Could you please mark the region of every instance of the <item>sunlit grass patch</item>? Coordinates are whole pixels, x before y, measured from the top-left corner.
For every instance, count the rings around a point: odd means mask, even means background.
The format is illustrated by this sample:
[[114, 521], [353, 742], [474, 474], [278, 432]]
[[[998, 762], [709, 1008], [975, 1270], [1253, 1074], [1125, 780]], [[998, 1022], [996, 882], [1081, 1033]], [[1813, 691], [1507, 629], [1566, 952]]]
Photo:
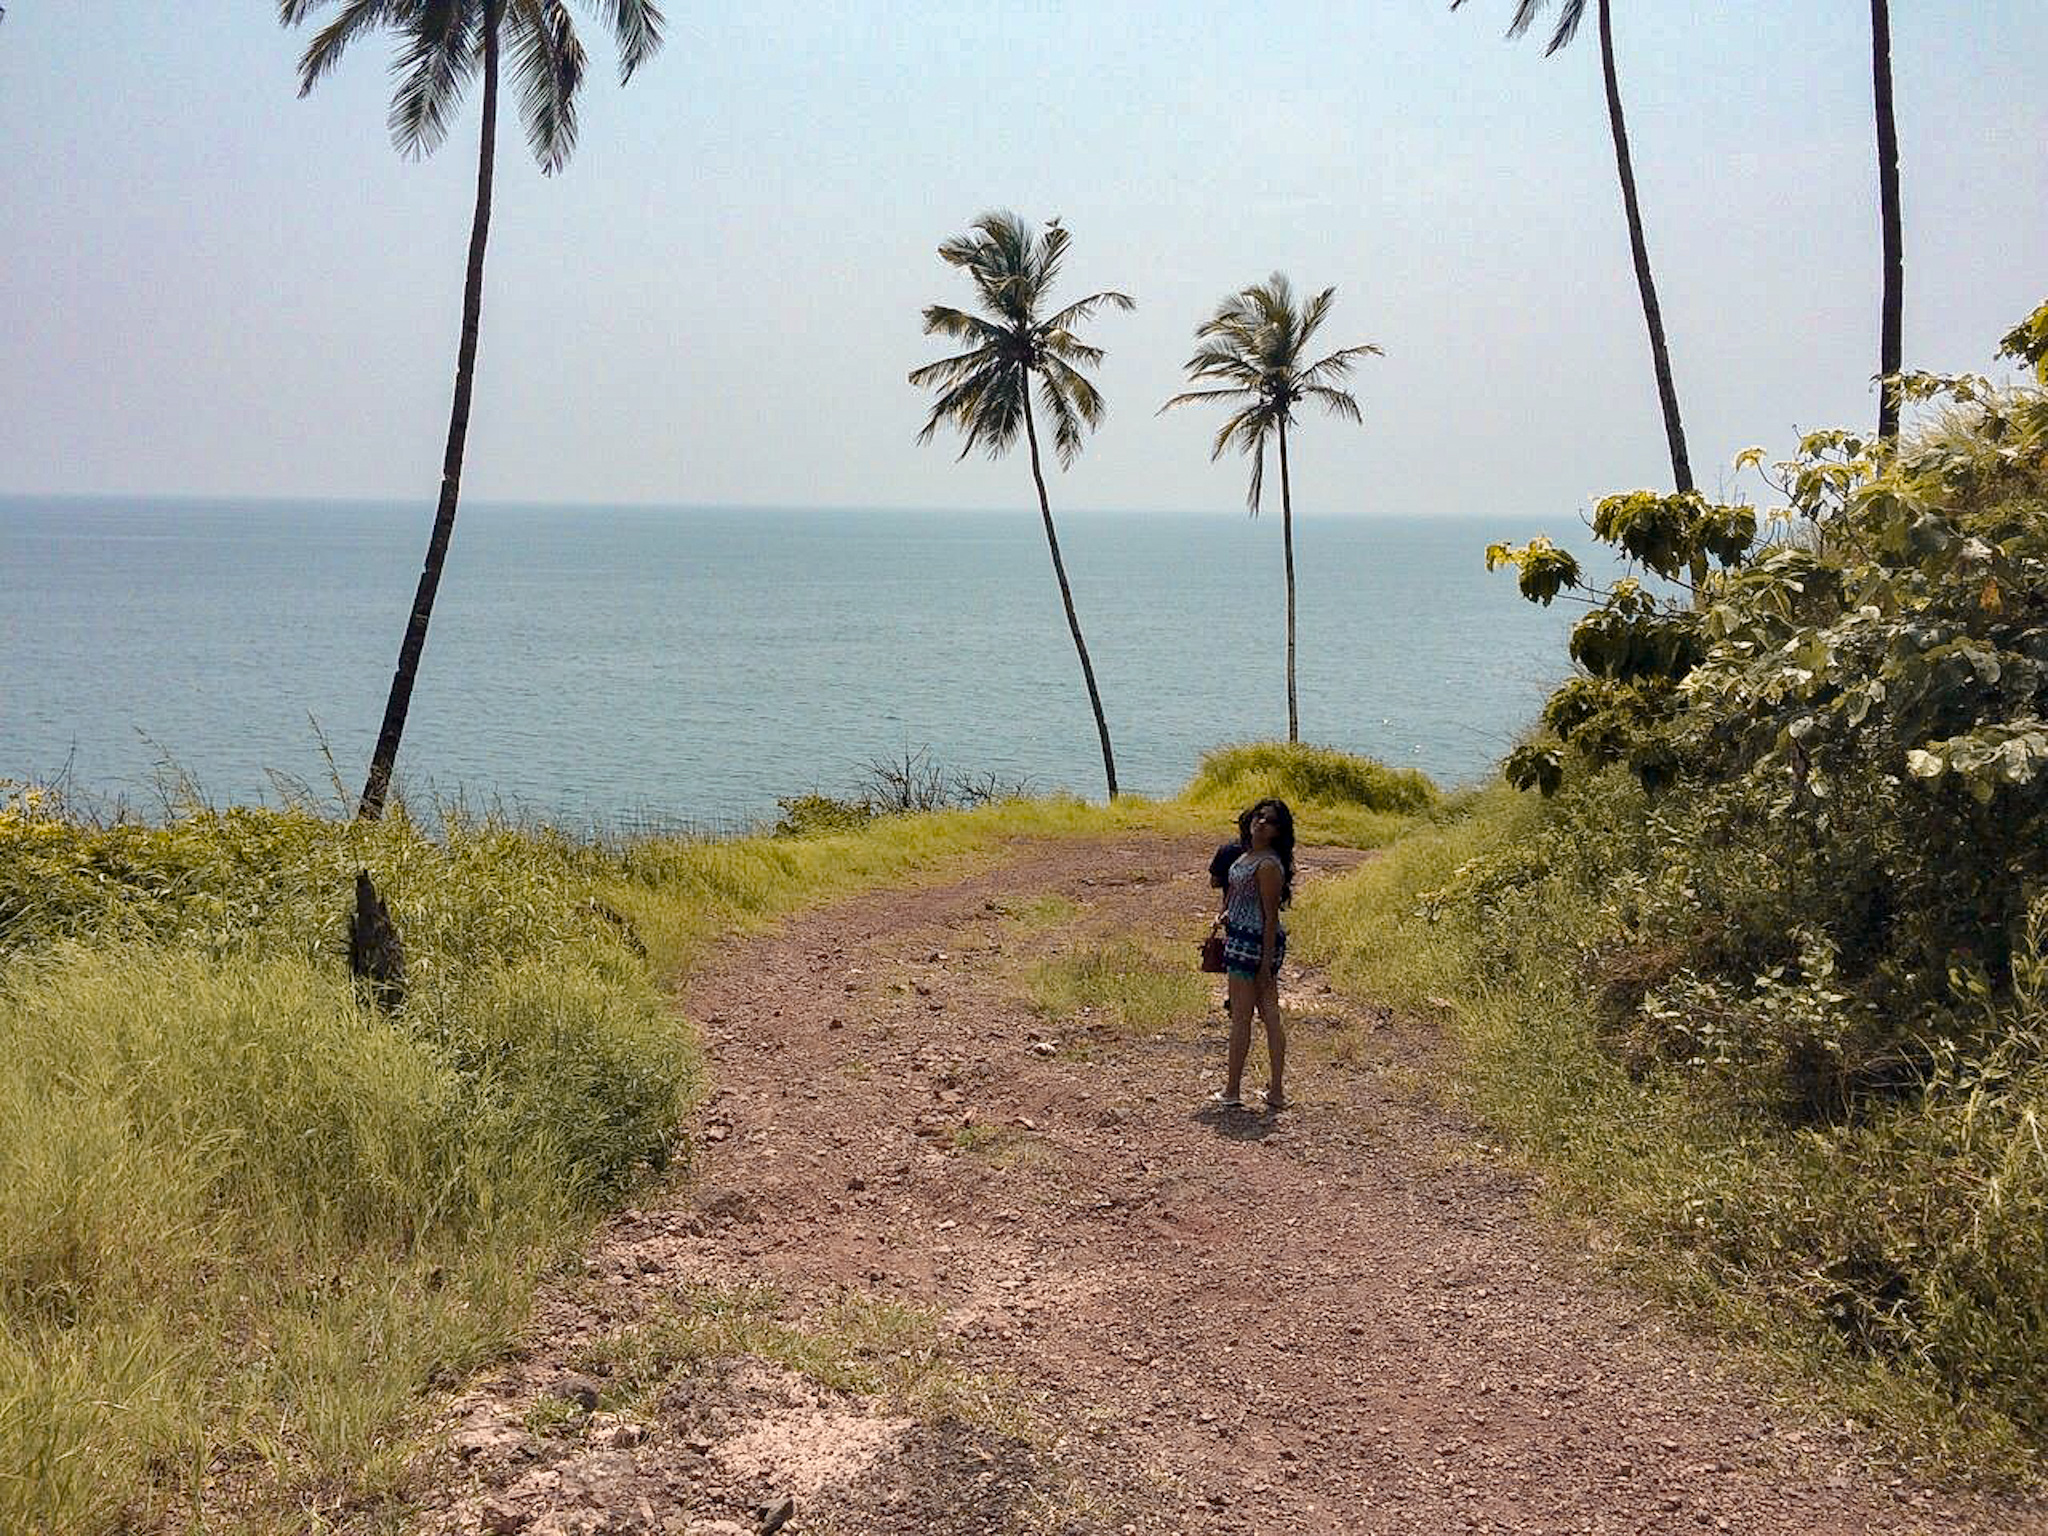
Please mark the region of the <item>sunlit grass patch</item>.
[[1258, 800], [1270, 797], [1286, 800], [1294, 814], [1298, 837], [1305, 842], [1377, 847], [1392, 841], [1415, 815], [1428, 811], [1439, 799], [1435, 786], [1416, 770], [1392, 768], [1373, 759], [1306, 744], [1259, 742], [1227, 746], [1206, 752], [1181, 798], [1188, 804], [1232, 817]]
[[1076, 902], [1056, 892], [1046, 892], [1004, 907], [1004, 915], [1017, 927], [1026, 931], [1044, 930], [1064, 926], [1078, 918], [1084, 909]]
[[1207, 1007], [1211, 990], [1196, 967], [1192, 943], [1169, 951], [1157, 943], [1120, 938], [1096, 942], [1035, 964], [1026, 977], [1027, 995], [1034, 1009], [1048, 1021], [1071, 1025], [1079, 1021], [1143, 1033], [1164, 1031], [1201, 1019]]

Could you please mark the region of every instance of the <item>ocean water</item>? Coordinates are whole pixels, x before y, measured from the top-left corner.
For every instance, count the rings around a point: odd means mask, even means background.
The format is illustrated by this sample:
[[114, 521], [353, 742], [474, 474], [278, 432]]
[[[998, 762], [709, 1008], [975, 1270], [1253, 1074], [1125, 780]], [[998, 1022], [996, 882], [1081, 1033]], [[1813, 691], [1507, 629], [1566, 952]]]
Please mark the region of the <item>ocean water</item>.
[[[774, 813], [777, 796], [855, 786], [870, 762], [925, 750], [938, 765], [1102, 797], [1100, 751], [1036, 513], [464, 506], [432, 622], [398, 767], [411, 796], [459, 796], [575, 824], [736, 826]], [[278, 778], [326, 787], [323, 734], [352, 793], [360, 786], [425, 547], [431, 508], [395, 504], [0, 498], [0, 778], [51, 780], [148, 809], [167, 770], [184, 775], [217, 803], [278, 799]], [[1485, 542], [1543, 531], [1528, 520], [1303, 518], [1295, 526], [1302, 737], [1421, 769], [1447, 784], [1485, 776], [1564, 672], [1568, 611], [1522, 603], [1509, 576], [1483, 571]], [[1060, 537], [1126, 790], [1169, 793], [1186, 781], [1201, 750], [1222, 742], [1285, 736], [1283, 587], [1279, 516], [1060, 513]]]

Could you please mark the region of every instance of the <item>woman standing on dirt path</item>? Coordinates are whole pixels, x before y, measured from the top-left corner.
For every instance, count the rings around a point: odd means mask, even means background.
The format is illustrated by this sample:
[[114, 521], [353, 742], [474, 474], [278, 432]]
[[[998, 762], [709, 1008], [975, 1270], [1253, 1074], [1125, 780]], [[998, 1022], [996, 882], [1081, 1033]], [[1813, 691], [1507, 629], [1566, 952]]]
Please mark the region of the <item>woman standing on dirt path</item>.
[[1212, 1099], [1221, 1109], [1241, 1108], [1241, 1079], [1249, 1052], [1254, 1008], [1264, 1021], [1271, 1072], [1264, 1103], [1272, 1110], [1284, 1109], [1285, 1030], [1278, 995], [1278, 971], [1285, 954], [1286, 934], [1278, 913], [1291, 898], [1295, 833], [1291, 812], [1282, 800], [1270, 798], [1255, 803], [1242, 822], [1246, 832], [1246, 849], [1231, 865], [1227, 874], [1224, 934], [1231, 1020], [1226, 1085]]

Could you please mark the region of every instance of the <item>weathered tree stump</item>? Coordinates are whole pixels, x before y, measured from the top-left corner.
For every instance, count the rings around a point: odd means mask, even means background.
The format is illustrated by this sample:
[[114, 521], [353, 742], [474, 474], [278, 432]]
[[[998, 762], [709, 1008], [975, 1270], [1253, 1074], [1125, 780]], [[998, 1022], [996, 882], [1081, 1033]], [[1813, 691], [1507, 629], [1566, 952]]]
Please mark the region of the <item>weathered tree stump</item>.
[[349, 921], [349, 962], [360, 996], [388, 1011], [401, 1007], [407, 990], [403, 941], [366, 870], [359, 870], [356, 880], [354, 908]]

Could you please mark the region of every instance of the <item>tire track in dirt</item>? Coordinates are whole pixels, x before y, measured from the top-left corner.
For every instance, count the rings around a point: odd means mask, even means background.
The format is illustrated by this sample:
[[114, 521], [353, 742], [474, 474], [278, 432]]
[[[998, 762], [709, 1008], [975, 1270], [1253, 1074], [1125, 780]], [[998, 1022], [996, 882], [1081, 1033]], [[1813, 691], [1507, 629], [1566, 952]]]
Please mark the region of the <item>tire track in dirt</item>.
[[[1575, 1532], [1736, 1533], [1995, 1532], [2043, 1529], [2041, 1508], [1954, 1499], [1870, 1471], [1852, 1438], [1778, 1415], [1709, 1349], [1611, 1285], [1530, 1212], [1527, 1186], [1492, 1163], [1483, 1138], [1414, 1087], [1432, 1043], [1414, 1027], [1358, 1013], [1297, 967], [1287, 984], [1294, 1107], [1277, 1117], [1206, 1111], [1201, 1098], [1221, 1078], [1222, 1020], [1147, 1038], [1047, 1023], [1023, 1002], [1023, 971], [1052, 950], [1132, 935], [1170, 940], [1188, 957], [1212, 907], [1205, 840], [1132, 836], [1016, 845], [995, 868], [928, 887], [874, 893], [732, 945], [692, 979], [683, 1007], [706, 1033], [714, 1090], [698, 1117], [696, 1166], [662, 1196], [610, 1223], [577, 1282], [546, 1296], [523, 1360], [456, 1403], [448, 1473], [427, 1528], [448, 1531], [753, 1533], [793, 1496], [789, 1533]], [[635, 1417], [566, 1415], [547, 1406], [606, 1382], [563, 1380], [600, 1339], [642, 1326], [684, 1294], [775, 1286], [782, 1322], [807, 1327], [848, 1296], [889, 1298], [940, 1314], [948, 1372], [1004, 1385], [996, 1412], [921, 1419], [757, 1361], [695, 1361]], [[1302, 850], [1304, 881], [1357, 861], [1347, 850]], [[1343, 1025], [1364, 1026], [1364, 1045], [1342, 1061], [1331, 1047]], [[1023, 1433], [999, 1409], [1028, 1409]]]

